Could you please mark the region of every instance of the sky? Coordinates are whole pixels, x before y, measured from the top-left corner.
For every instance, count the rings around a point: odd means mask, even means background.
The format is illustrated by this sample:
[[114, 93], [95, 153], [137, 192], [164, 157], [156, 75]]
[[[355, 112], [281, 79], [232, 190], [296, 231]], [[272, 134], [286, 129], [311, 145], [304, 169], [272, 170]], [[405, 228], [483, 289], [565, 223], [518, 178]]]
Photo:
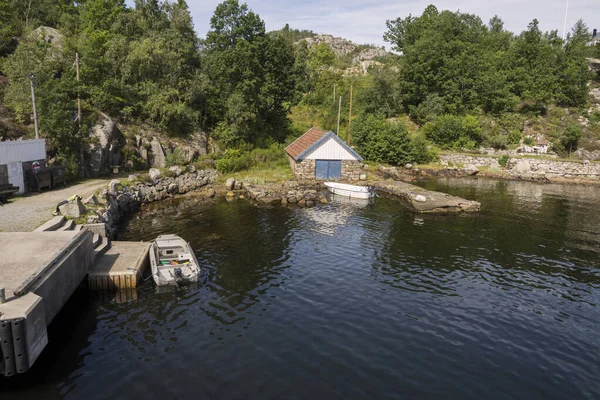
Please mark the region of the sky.
[[[428, 4], [435, 4], [439, 10], [445, 9], [475, 14], [481, 17], [486, 24], [493, 15], [500, 16], [508, 30], [519, 33], [527, 28], [528, 23], [537, 18], [543, 31], [557, 29], [562, 36], [567, 0], [444, 0], [347, 0], [246, 0], [246, 4], [265, 21], [267, 31], [280, 29], [288, 22], [291, 28], [312, 30], [316, 33], [325, 33], [345, 38], [360, 44], [374, 44], [389, 47], [383, 40], [383, 35], [386, 30], [386, 20], [410, 15], [419, 16]], [[595, 28], [600, 29], [600, 0], [570, 0], [567, 23], [567, 32], [578, 19], [583, 19], [591, 30]], [[187, 0], [198, 37], [204, 37], [210, 26], [210, 19], [216, 7], [223, 0]], [[132, 4], [134, 0], [127, 0], [127, 4]]]

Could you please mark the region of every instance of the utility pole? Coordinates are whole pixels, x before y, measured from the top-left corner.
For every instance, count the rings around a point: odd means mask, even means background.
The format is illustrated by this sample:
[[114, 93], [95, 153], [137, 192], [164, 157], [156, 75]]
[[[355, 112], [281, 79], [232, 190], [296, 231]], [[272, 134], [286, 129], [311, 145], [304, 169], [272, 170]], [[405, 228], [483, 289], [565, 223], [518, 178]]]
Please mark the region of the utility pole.
[[567, 0], [566, 6], [565, 17], [563, 29], [563, 42], [566, 38], [567, 18], [568, 16], [569, 0]]
[[[77, 118], [79, 127], [81, 127], [81, 102], [79, 94], [79, 88], [78, 90], [77, 99], [78, 113]], [[76, 68], [76, 79], [78, 83], [80, 81], [79, 66], [79, 56], [77, 52], [76, 54], [75, 64]]]
[[333, 104], [335, 104], [336, 92], [336, 83], [334, 83], [333, 90]]
[[338, 115], [337, 128], [337, 135], [339, 138], [340, 124], [341, 108], [342, 96], [340, 96], [339, 99]]
[[33, 115], [35, 130], [36, 135], [36, 139], [39, 139], [39, 132], [38, 121], [37, 110], [35, 93], [34, 86], [34, 74], [30, 73], [28, 77], [29, 77], [31, 88], [32, 103], [33, 109]]
[[350, 147], [351, 143], [351, 129], [352, 115], [352, 111], [353, 91], [353, 83], [351, 84], [350, 93], [350, 98], [349, 111], [348, 130], [347, 139], [347, 143]]

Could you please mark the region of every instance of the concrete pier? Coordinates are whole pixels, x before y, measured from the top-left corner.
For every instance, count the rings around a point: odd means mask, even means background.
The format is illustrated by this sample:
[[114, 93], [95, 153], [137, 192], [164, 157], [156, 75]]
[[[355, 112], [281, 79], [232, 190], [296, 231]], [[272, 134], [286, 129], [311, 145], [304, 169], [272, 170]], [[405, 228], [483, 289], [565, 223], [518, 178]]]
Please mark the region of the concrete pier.
[[10, 376], [28, 371], [47, 343], [47, 327], [86, 276], [93, 262], [94, 257], [92, 240], [93, 234], [85, 230], [75, 231], [8, 233], [0, 233], [0, 289], [4, 289], [4, 303], [0, 304], [0, 375]]
[[100, 257], [90, 271], [88, 278], [90, 289], [97, 291], [116, 291], [124, 289], [135, 289], [142, 278], [144, 273], [149, 267], [149, 259], [148, 252], [151, 244], [147, 242], [129, 242], [113, 241], [110, 249]]
[[399, 181], [383, 181], [373, 183], [372, 186], [376, 191], [399, 198], [404, 201], [413, 212], [427, 214], [451, 214], [467, 212], [479, 212], [481, 207], [479, 202], [469, 200], [439, 192], [431, 191], [422, 188], [411, 184]]

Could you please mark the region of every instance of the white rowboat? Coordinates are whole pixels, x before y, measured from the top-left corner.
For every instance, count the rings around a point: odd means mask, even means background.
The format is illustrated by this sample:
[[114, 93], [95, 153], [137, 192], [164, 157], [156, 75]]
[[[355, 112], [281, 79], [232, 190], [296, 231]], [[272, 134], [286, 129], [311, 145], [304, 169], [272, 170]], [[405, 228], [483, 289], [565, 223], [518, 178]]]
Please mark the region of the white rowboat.
[[363, 186], [359, 186], [334, 182], [325, 182], [324, 184], [328, 189], [332, 193], [337, 195], [360, 199], [369, 199], [374, 197], [374, 193], [369, 187]]
[[149, 251], [149, 255], [153, 279], [157, 286], [169, 285], [178, 286], [193, 283], [198, 281], [200, 272], [200, 268], [198, 262], [190, 245], [180, 237], [176, 235], [160, 235], [152, 244]]

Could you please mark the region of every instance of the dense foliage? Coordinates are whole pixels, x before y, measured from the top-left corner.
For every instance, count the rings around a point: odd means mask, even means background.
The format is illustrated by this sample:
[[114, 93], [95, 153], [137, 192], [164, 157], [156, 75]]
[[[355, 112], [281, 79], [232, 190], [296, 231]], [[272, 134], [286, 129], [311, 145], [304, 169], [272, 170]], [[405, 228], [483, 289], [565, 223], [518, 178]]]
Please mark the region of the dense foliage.
[[396, 121], [387, 121], [379, 116], [369, 114], [365, 114], [354, 121], [352, 129], [352, 137], [363, 157], [372, 161], [383, 162], [395, 165], [401, 165], [413, 162], [426, 163], [431, 160], [432, 154], [428, 151], [425, 143], [418, 138], [412, 139], [411, 138], [406, 127], [402, 122]]
[[[169, 135], [184, 135], [199, 129], [206, 131], [217, 149], [251, 149], [286, 142], [314, 125], [337, 131], [338, 110], [340, 114], [340, 137], [351, 139], [367, 159], [392, 163], [425, 162], [431, 158], [431, 144], [446, 149], [472, 149], [482, 145], [505, 149], [522, 141], [524, 122], [548, 114], [551, 107], [585, 108], [588, 102], [588, 83], [591, 77], [586, 57], [600, 54], [598, 48], [587, 46], [591, 34], [580, 20], [564, 42], [556, 32], [541, 32], [536, 19], [519, 36], [505, 30], [498, 16], [485, 25], [477, 15], [441, 10], [429, 5], [421, 15], [388, 20], [385, 38], [399, 54], [376, 59], [386, 64], [373, 63], [367, 75], [351, 70], [351, 58], [369, 46], [359, 46], [352, 52], [339, 57], [326, 43], [310, 46], [302, 39], [314, 36], [314, 32], [285, 28], [267, 33], [261, 17], [236, 0], [225, 0], [217, 6], [205, 38], [198, 38], [185, 0], [135, 0], [132, 8], [123, 0], [0, 0], [0, 72], [11, 84], [4, 89], [4, 102], [19, 122], [31, 123], [31, 104], [28, 74], [34, 72], [42, 133], [52, 147], [52, 154], [75, 169], [83, 161], [82, 150], [86, 145], [88, 129], [99, 110], [123, 122], [148, 122]], [[581, 135], [572, 128], [552, 131], [552, 140], [564, 153], [574, 150]], [[230, 151], [220, 162], [220, 169], [233, 170], [248, 162]], [[73, 64], [77, 53], [81, 59], [81, 82], [76, 82]], [[83, 99], [84, 120], [76, 121], [76, 97]], [[60, 36], [49, 41], [47, 29], [57, 28]], [[168, 161], [174, 163], [179, 159], [176, 153]]]

